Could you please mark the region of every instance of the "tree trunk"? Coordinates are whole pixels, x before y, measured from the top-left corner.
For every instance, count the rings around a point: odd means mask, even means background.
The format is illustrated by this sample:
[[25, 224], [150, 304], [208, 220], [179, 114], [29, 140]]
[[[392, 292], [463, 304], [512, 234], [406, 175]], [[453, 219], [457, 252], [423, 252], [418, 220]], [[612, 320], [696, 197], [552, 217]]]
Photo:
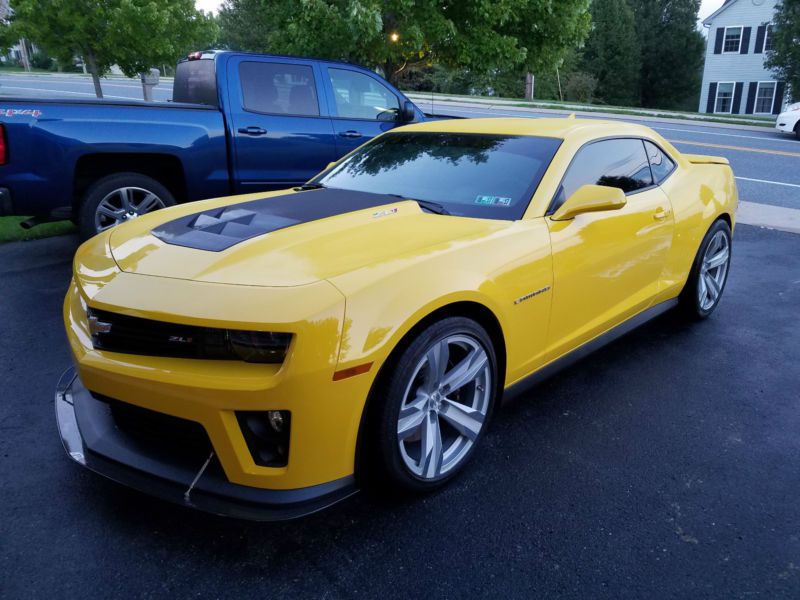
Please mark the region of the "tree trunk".
[[90, 48], [86, 54], [86, 59], [88, 62], [88, 69], [92, 76], [95, 91], [97, 98], [103, 98], [103, 94], [100, 82], [100, 80], [95, 57], [93, 52]]

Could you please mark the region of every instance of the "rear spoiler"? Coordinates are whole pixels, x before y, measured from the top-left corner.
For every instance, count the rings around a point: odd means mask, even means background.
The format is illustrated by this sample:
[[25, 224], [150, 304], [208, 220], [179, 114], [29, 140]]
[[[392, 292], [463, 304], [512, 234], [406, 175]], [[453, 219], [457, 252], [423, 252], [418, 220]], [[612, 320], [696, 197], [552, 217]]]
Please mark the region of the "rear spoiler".
[[729, 165], [729, 159], [722, 157], [691, 154], [682, 154], [690, 163], [695, 164], [706, 164]]

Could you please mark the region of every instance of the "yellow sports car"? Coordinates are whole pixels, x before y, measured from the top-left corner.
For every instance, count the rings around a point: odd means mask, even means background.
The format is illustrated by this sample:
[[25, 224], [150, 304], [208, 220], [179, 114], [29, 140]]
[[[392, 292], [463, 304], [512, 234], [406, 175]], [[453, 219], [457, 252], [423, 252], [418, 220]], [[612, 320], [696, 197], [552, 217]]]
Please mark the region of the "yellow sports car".
[[300, 188], [186, 204], [147, 215], [103, 233], [82, 245], [75, 256], [73, 280], [64, 304], [64, 318], [75, 365], [60, 381], [56, 397], [57, 421], [66, 451], [78, 463], [131, 487], [212, 512], [256, 519], [288, 518], [317, 510], [353, 493], [361, 481], [379, 478], [406, 490], [427, 491], [452, 479], [474, 454], [499, 403], [549, 373], [675, 305], [690, 318], [706, 318], [718, 305], [728, 277], [738, 193], [726, 159], [682, 154], [652, 130], [642, 126], [578, 119], [490, 119], [428, 122], [392, 130], [354, 151]]

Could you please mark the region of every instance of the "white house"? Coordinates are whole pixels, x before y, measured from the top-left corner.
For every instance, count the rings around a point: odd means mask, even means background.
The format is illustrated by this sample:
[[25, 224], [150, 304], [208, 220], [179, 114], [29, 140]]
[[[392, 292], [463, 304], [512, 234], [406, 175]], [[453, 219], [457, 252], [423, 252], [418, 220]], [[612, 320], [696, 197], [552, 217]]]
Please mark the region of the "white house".
[[709, 113], [767, 115], [780, 113], [785, 103], [786, 87], [784, 82], [776, 81], [771, 72], [764, 67], [765, 54], [770, 48], [770, 26], [778, 0], [726, 0], [722, 7], [705, 19], [702, 24], [709, 30], [699, 111]]

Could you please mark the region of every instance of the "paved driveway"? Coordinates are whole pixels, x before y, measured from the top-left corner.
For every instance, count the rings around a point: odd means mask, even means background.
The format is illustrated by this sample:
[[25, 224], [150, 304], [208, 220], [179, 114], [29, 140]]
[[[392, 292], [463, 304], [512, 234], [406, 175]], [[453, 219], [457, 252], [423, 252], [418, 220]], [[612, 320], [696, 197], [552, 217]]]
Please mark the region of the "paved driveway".
[[718, 312], [704, 323], [688, 327], [669, 313], [543, 384], [499, 415], [472, 467], [449, 488], [423, 499], [388, 498], [377, 492], [364, 493], [326, 512], [290, 523], [259, 524], [212, 517], [140, 495], [79, 469], [64, 456], [55, 428], [52, 401], [54, 383], [69, 359], [59, 312], [68, 281], [74, 240], [62, 238], [0, 246], [0, 359], [3, 380], [0, 420], [0, 592], [2, 598], [69, 597], [290, 597], [295, 598], [396, 597], [727, 598], [799, 598], [800, 582], [800, 236], [740, 226], [736, 232], [731, 280]]

